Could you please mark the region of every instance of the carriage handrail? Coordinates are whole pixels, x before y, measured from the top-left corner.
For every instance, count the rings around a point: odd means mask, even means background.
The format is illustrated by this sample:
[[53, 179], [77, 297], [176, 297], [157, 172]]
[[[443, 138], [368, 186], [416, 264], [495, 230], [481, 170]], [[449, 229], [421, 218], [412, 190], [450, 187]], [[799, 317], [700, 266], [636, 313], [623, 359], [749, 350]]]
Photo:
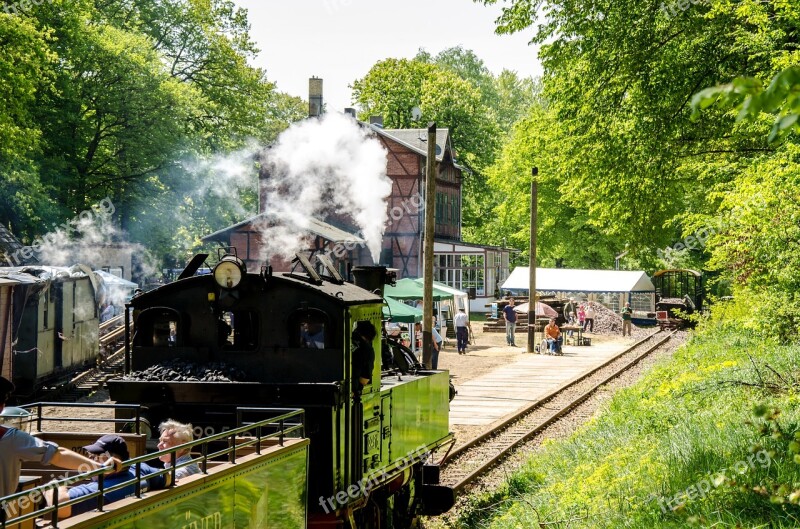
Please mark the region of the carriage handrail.
[[[52, 529], [58, 529], [57, 513], [60, 508], [82, 502], [92, 498], [98, 498], [98, 510], [102, 511], [104, 506], [104, 494], [127, 487], [134, 483], [136, 489], [135, 496], [141, 498], [141, 480], [171, 474], [170, 488], [175, 486], [175, 473], [177, 469], [199, 461], [202, 465], [202, 473], [207, 474], [208, 460], [224, 455], [231, 454], [228, 462], [235, 463], [236, 450], [256, 444], [256, 453], [260, 455], [262, 441], [279, 437], [279, 446], [284, 446], [284, 439], [290, 434], [297, 432], [300, 439], [305, 435], [305, 415], [303, 409], [269, 408], [246, 408], [247, 411], [284, 412], [280, 415], [228, 430], [167, 449], [130, 459], [122, 463], [122, 470], [132, 466], [136, 467], [135, 477], [111, 487], [105, 487], [102, 481], [108, 470], [101, 469], [83, 473], [60, 480], [54, 480], [44, 485], [0, 498], [0, 529], [4, 529], [8, 526], [50, 514], [52, 518]], [[169, 454], [174, 464], [177, 452], [200, 446], [203, 454], [189, 461], [142, 476], [141, 471], [141, 463]], [[98, 491], [86, 495], [63, 503], [58, 502], [58, 488], [91, 478], [97, 476], [100, 485]], [[7, 518], [7, 509], [9, 505], [20, 504], [23, 499], [29, 502], [31, 496], [42, 497], [49, 490], [55, 490], [53, 497], [54, 503], [25, 515]], [[229, 447], [210, 453], [207, 446], [214, 441], [229, 440]], [[235, 442], [237, 435], [250, 436], [252, 430], [257, 431], [257, 436], [240, 443]], [[261, 435], [261, 428], [271, 428], [278, 426], [278, 430], [265, 436]]]
[[[116, 424], [121, 424], [135, 422], [136, 428], [136, 434], [140, 433], [140, 427], [142, 415], [142, 405], [136, 404], [109, 404], [87, 403], [42, 402], [26, 404], [19, 407], [28, 410], [36, 410], [26, 420], [26, 424], [36, 423], [36, 430], [42, 432], [42, 422], [47, 421], [70, 422], [90, 422], [95, 423], [100, 422]], [[84, 417], [80, 418], [64, 417], [47, 417], [43, 416], [43, 407], [74, 408], [89, 408], [123, 410], [134, 410], [134, 417], [126, 419], [94, 418]]]

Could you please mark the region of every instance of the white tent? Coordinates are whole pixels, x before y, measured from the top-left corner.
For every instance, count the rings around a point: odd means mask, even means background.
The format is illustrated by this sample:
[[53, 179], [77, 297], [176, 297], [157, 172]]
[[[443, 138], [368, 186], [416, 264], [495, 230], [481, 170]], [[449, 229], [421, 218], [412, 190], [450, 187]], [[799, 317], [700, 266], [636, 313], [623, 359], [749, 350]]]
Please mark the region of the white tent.
[[[459, 290], [440, 282], [434, 281], [433, 284], [436, 288], [451, 294], [453, 297], [452, 301], [454, 305], [451, 316], [458, 312], [459, 309], [463, 308], [468, 316], [470, 312], [468, 293]], [[422, 279], [417, 279], [418, 282], [422, 283]]]
[[[631, 302], [635, 310], [654, 311], [655, 295], [655, 287], [646, 273], [642, 271], [630, 271], [570, 269], [536, 268], [536, 291], [541, 294], [549, 293], [580, 298], [593, 299], [618, 310], [621, 303], [620, 297]], [[516, 267], [501, 287], [504, 290], [529, 290], [529, 267]]]

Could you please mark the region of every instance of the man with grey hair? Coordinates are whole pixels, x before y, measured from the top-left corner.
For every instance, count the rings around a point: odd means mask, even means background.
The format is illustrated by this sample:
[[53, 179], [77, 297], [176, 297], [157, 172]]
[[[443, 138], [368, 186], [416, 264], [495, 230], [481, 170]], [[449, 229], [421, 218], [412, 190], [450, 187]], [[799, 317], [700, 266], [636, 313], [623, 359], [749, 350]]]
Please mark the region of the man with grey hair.
[[[174, 420], [168, 419], [159, 425], [160, 436], [158, 446], [159, 451], [167, 450], [194, 441], [193, 428], [191, 424], [184, 424]], [[201, 472], [200, 468], [192, 461], [189, 448], [186, 448], [175, 451], [175, 479], [177, 480]], [[164, 464], [166, 469], [171, 466], [172, 454], [164, 454], [159, 458]]]

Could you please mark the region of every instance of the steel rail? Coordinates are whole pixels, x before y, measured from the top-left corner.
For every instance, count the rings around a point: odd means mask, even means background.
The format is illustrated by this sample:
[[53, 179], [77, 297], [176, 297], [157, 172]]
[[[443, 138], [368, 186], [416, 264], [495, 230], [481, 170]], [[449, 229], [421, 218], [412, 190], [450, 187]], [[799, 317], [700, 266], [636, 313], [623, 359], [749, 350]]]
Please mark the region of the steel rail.
[[512, 425], [523, 420], [529, 415], [570, 388], [633, 351], [645, 343], [656, 337], [661, 331], [657, 331], [590, 371], [570, 381], [506, 419], [492, 430], [481, 435], [458, 447], [442, 465], [444, 474], [441, 479], [446, 482], [448, 462], [453, 461], [455, 457], [488, 442], [502, 442], [498, 437], [507, 433], [512, 439], [505, 441], [506, 446], [463, 477], [459, 478], [452, 487], [456, 492], [460, 492], [473, 481], [482, 475], [515, 448], [541, 432], [556, 421], [566, 415], [592, 396], [598, 389], [622, 374], [669, 340], [676, 332], [670, 333], [607, 377], [534, 426], [521, 433], [509, 434]]

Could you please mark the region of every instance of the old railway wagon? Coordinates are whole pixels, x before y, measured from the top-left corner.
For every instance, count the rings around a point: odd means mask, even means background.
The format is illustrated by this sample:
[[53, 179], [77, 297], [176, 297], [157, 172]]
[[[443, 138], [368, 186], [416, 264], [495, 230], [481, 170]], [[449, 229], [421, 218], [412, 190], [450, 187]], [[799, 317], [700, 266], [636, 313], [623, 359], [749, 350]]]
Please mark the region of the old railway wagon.
[[[368, 321], [380, 330], [383, 300], [380, 294], [386, 269], [377, 267], [362, 271], [370, 290], [343, 281], [331, 264], [320, 258], [322, 275], [302, 256], [297, 256], [305, 272], [272, 274], [267, 267], [259, 273], [248, 273], [240, 259], [232, 255], [223, 257], [210, 275], [187, 277], [138, 296], [129, 303], [135, 322], [126, 342], [126, 377], [108, 382], [113, 401], [141, 405], [153, 426], [168, 417], [190, 422], [209, 434], [235, 422], [235, 409], [242, 406], [303, 408], [306, 419], [306, 431], [310, 442], [308, 495], [309, 527], [410, 527], [420, 514], [438, 514], [452, 507], [453, 490], [437, 485], [438, 471], [431, 455], [452, 442], [448, 419], [449, 377], [447, 371], [421, 371], [403, 374], [381, 370], [380, 335], [373, 342], [376, 355], [371, 381], [362, 391], [355, 391], [351, 334], [357, 322]], [[237, 381], [197, 379], [201, 364], [214, 367], [216, 372], [233, 376]], [[174, 381], [176, 364], [192, 362], [188, 375]]]
[[70, 268], [42, 266], [0, 268], [0, 373], [13, 381], [17, 387], [17, 397], [23, 397], [32, 394], [45, 384], [50, 384], [71, 373], [95, 362], [99, 348], [98, 290], [102, 289], [103, 281], [86, 266], [77, 265]]

